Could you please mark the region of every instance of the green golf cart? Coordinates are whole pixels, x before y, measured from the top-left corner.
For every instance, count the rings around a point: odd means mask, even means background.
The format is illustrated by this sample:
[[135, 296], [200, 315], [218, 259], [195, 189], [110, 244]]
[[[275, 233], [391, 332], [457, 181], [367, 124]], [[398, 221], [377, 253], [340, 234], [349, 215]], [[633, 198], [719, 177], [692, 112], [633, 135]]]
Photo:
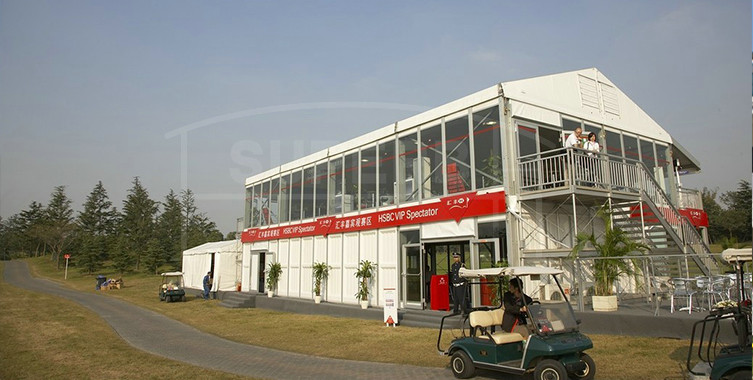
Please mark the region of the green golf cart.
[[[733, 265], [735, 269], [735, 299], [717, 304], [704, 319], [694, 323], [686, 366], [689, 372], [688, 379], [693, 380], [751, 380], [752, 369], [751, 302], [748, 292], [745, 287], [746, 281], [744, 265], [751, 262], [753, 258], [751, 247], [746, 249], [728, 249], [722, 252], [723, 259]], [[695, 355], [698, 361], [693, 365]]]
[[527, 322], [522, 333], [503, 331], [501, 327], [504, 311], [501, 305], [496, 307], [473, 307], [467, 318], [462, 320], [460, 336], [454, 339], [446, 349], [440, 348], [445, 319], [458, 316], [453, 313], [442, 318], [437, 346], [440, 353], [451, 357], [450, 362], [453, 373], [457, 378], [473, 377], [477, 368], [519, 375], [532, 373], [535, 380], [593, 379], [596, 371], [595, 362], [584, 351], [593, 347], [592, 341], [580, 332], [573, 310], [557, 278], [563, 271], [546, 267], [508, 267], [473, 270], [461, 269], [460, 275], [468, 279], [471, 286], [475, 284], [490, 284], [489, 278], [495, 279], [501, 301], [502, 277], [515, 277], [541, 284], [556, 285], [557, 290], [546, 292], [547, 299], [542, 298], [526, 305]]
[[171, 302], [182, 301], [186, 301], [183, 279], [183, 272], [167, 272], [162, 274], [162, 283], [159, 289], [159, 295], [160, 301]]

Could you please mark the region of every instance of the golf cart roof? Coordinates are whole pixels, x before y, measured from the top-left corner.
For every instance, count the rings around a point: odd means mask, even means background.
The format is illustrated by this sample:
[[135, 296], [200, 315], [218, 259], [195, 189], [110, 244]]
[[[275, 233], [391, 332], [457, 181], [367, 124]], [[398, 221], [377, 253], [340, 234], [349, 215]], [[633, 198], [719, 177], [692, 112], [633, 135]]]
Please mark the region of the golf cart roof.
[[161, 276], [181, 276], [184, 274], [181, 272], [166, 272], [161, 274], [163, 275]]
[[734, 249], [730, 248], [723, 251], [722, 254], [723, 259], [728, 262], [752, 261], [753, 256], [752, 255], [752, 248]]
[[536, 275], [557, 274], [561, 274], [564, 272], [559, 269], [548, 267], [520, 266], [516, 266], [514, 267], [479, 269], [471, 269], [461, 268], [458, 274], [462, 277], [469, 278], [477, 278], [489, 276], [517, 276]]

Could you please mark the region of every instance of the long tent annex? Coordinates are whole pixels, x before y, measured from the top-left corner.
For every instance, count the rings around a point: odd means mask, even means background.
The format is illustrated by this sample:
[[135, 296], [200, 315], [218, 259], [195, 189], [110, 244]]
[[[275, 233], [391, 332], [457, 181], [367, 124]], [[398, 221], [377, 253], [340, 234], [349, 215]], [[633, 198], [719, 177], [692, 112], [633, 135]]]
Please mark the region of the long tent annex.
[[[698, 191], [681, 187], [680, 175], [699, 172], [700, 162], [596, 68], [581, 70], [501, 83], [321, 151], [252, 176], [246, 179], [245, 228], [242, 234], [243, 254], [240, 276], [243, 292], [265, 292], [264, 271], [269, 262], [280, 262], [283, 270], [275, 295], [313, 300], [312, 264], [325, 263], [331, 267], [321, 295], [326, 302], [356, 304], [357, 268], [362, 259], [376, 263], [376, 275], [371, 282], [370, 305], [383, 306], [382, 288], [397, 288], [400, 308], [428, 308], [432, 298], [449, 296], [430, 287], [432, 276], [448, 275], [452, 253], [458, 253], [468, 269], [486, 269], [503, 260], [510, 265], [548, 265], [568, 256], [579, 232], [598, 233], [605, 228], [595, 213], [605, 205], [611, 208], [615, 225], [630, 231], [633, 238], [648, 243], [652, 255], [684, 255], [687, 265], [651, 268], [658, 275], [683, 275], [690, 271], [718, 271], [703, 255], [709, 253], [705, 236], [708, 223]], [[579, 126], [584, 137], [593, 131], [602, 150], [595, 152], [563, 147], [564, 140]], [[471, 291], [474, 304], [484, 302], [477, 289]]]
[[203, 278], [208, 272], [212, 273], [213, 280], [212, 291], [236, 291], [236, 284], [239, 279], [240, 260], [242, 251], [240, 240], [229, 240], [231, 241], [209, 242], [183, 251], [182, 258], [182, 269], [184, 277], [184, 287], [192, 289], [203, 289]]

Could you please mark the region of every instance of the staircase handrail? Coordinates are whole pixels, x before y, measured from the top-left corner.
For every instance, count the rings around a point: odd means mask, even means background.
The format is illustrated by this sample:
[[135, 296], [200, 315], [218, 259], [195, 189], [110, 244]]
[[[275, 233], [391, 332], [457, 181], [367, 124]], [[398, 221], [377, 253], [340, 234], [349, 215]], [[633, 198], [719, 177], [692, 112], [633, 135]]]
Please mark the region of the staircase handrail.
[[[649, 175], [648, 168], [641, 162], [636, 162], [641, 174], [640, 179], [641, 191], [662, 213], [662, 216], [673, 228], [680, 238], [683, 244], [684, 248], [689, 249], [695, 254], [711, 254], [710, 248], [706, 245], [701, 236], [686, 216], [680, 214], [656, 181], [653, 176]], [[698, 252], [696, 247], [700, 248], [703, 252]]]

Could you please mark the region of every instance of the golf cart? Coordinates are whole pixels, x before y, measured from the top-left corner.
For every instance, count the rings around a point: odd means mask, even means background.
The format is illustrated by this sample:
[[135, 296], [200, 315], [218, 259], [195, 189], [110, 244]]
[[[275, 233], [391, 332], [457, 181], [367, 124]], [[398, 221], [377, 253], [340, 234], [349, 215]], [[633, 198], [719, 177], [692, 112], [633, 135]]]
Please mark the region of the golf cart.
[[160, 301], [171, 302], [182, 301], [186, 301], [183, 279], [183, 272], [167, 272], [162, 274], [162, 283], [159, 289], [159, 295]]
[[[733, 265], [735, 269], [736, 284], [735, 301], [724, 301], [716, 305], [704, 319], [695, 323], [693, 328], [686, 366], [691, 380], [750, 380], [752, 364], [751, 317], [751, 301], [745, 288], [745, 278], [744, 265], [751, 262], [752, 258], [751, 248], [745, 249], [728, 249], [722, 252], [723, 259]], [[694, 352], [700, 361], [691, 368], [691, 361]], [[734, 334], [724, 334], [732, 330]]]
[[[496, 277], [499, 300], [503, 299], [501, 290], [503, 277], [514, 277], [552, 284], [549, 280], [553, 280], [559, 290], [546, 299], [535, 300], [530, 304], [525, 304], [528, 324], [524, 325], [528, 333], [528, 338], [517, 332], [505, 332], [501, 327], [504, 311], [502, 305], [494, 307], [472, 307], [467, 319], [470, 326], [466, 335], [465, 320], [461, 322], [462, 333], [455, 338], [446, 349], [440, 348], [445, 319], [458, 315], [453, 313], [442, 318], [437, 346], [440, 353], [451, 357], [450, 365], [456, 378], [468, 378], [473, 376], [477, 368], [519, 375], [532, 373], [535, 380], [593, 379], [596, 371], [595, 363], [584, 351], [593, 347], [592, 341], [580, 332], [573, 310], [557, 278], [563, 271], [554, 268], [542, 267], [508, 267], [473, 270], [460, 269], [460, 276], [469, 279], [469, 285], [480, 284], [482, 278]], [[484, 284], [493, 283], [487, 280]]]

